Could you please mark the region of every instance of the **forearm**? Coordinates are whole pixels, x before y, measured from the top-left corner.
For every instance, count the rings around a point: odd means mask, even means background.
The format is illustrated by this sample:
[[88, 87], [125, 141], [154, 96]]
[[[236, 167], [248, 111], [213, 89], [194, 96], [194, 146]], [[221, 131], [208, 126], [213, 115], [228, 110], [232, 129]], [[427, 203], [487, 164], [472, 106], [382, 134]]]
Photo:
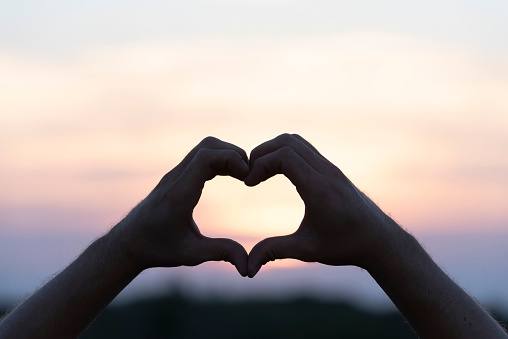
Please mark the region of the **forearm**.
[[386, 241], [390, 243], [380, 260], [369, 272], [396, 305], [421, 338], [507, 338], [506, 334], [497, 323], [481, 306], [446, 275], [430, 257], [421, 246], [416, 239], [397, 226], [394, 231]]
[[130, 265], [119, 243], [115, 230], [113, 230], [90, 245], [76, 260], [44, 286], [9, 314], [0, 324], [0, 338], [60, 338], [77, 337], [97, 316], [126, 285], [134, 279], [140, 271]]

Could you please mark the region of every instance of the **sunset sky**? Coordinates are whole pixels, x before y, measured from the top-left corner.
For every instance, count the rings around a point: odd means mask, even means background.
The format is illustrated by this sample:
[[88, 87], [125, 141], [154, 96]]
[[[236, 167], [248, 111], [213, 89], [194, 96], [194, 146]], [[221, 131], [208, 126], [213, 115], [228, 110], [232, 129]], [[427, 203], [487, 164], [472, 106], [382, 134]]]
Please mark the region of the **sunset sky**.
[[[108, 230], [155, 186], [202, 138], [211, 135], [240, 146], [249, 153], [255, 146], [284, 132], [298, 133], [307, 139], [398, 222], [422, 240], [435, 259], [462, 285], [488, 303], [497, 298], [508, 303], [508, 270], [508, 66], [508, 1], [294, 1], [284, 0], [90, 1], [81, 3], [55, 0], [40, 2], [0, 1], [0, 299], [18, 298], [31, 291], [77, 256], [91, 240]], [[290, 181], [278, 176], [252, 189], [231, 178], [219, 178], [207, 183], [194, 216], [204, 235], [234, 238], [249, 249], [264, 237], [289, 233], [297, 229], [304, 207]], [[323, 290], [334, 295], [381, 295], [366, 273], [354, 269], [321, 267], [288, 260], [270, 264], [251, 282], [233, 275], [237, 273], [225, 263], [209, 263], [193, 269], [157, 270], [138, 278], [134, 285], [139, 291], [171, 281], [190, 282], [192, 293], [221, 292], [241, 297], [255, 290], [274, 295], [292, 286], [297, 290]]]

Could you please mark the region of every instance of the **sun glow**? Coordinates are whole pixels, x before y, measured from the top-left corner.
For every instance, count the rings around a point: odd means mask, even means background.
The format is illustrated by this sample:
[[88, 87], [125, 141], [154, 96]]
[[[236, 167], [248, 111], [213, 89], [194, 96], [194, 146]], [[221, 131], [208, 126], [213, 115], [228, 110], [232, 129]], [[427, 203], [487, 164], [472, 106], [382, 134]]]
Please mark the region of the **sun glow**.
[[[195, 40], [132, 44], [90, 51], [74, 59], [56, 63], [0, 55], [0, 112], [1, 169], [3, 192], [0, 201], [5, 208], [21, 210], [37, 206], [51, 210], [86, 207], [87, 211], [101, 211], [92, 229], [103, 229], [145, 196], [164, 174], [177, 164], [192, 147], [208, 134], [241, 146], [248, 152], [258, 144], [283, 132], [299, 133], [311, 142], [377, 202], [412, 227], [430, 229], [436, 224], [436, 215], [443, 219], [479, 219], [486, 214], [497, 220], [506, 220], [508, 158], [506, 154], [508, 113], [508, 78], [492, 71], [489, 60], [440, 45], [391, 34], [355, 33], [316, 39], [290, 39], [282, 43], [274, 41]], [[296, 230], [303, 215], [303, 204], [288, 180], [278, 176], [254, 188], [248, 188], [230, 178], [220, 178], [208, 183], [195, 215], [205, 233], [260, 239], [267, 236], [290, 233]], [[508, 65], [498, 61], [498, 69]]]

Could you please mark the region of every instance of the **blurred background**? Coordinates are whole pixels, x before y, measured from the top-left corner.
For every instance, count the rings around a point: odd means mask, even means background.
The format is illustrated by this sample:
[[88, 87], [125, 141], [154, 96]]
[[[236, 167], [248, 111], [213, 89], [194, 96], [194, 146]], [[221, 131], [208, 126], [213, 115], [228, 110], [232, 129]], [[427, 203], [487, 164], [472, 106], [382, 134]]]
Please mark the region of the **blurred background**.
[[[6, 309], [26, 296], [73, 260], [92, 240], [106, 232], [151, 190], [199, 141], [210, 134], [247, 150], [284, 132], [298, 133], [307, 139], [389, 214], [421, 241], [432, 256], [458, 283], [488, 307], [508, 314], [508, 147], [508, 2], [501, 0], [442, 1], [218, 0], [155, 1], [0, 1], [0, 302]], [[254, 280], [242, 278], [228, 263], [207, 263], [194, 268], [152, 269], [139, 276], [112, 304], [120, 308], [144, 298], [183, 298], [185, 305], [192, 302], [238, 304], [259, 300], [280, 305], [301, 297], [318, 302], [332, 302], [368, 312], [392, 312], [394, 306], [365, 270], [348, 267], [330, 267], [285, 260], [267, 264]], [[203, 235], [234, 238], [250, 250], [255, 243], [268, 236], [287, 234], [297, 229], [304, 207], [290, 181], [278, 176], [252, 189], [231, 178], [219, 178], [207, 183], [194, 215]]]

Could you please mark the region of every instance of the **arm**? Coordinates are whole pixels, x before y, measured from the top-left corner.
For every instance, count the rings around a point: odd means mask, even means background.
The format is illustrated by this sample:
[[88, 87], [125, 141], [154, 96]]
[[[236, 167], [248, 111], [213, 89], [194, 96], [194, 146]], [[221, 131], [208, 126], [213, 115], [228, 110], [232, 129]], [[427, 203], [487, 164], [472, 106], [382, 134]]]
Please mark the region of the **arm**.
[[213, 138], [206, 138], [186, 156], [184, 160], [163, 178], [153, 191], [120, 222], [105, 235], [94, 242], [71, 264], [7, 316], [0, 324], [0, 338], [57, 338], [76, 337], [89, 325], [111, 300], [143, 270], [152, 267], [194, 266], [209, 260], [223, 260], [232, 263], [243, 277], [247, 274], [247, 253], [241, 245], [229, 239], [211, 239], [202, 235], [192, 217], [192, 212], [200, 197], [205, 181], [212, 179], [216, 175], [229, 175], [243, 181], [248, 171], [247, 157], [244, 151], [235, 146]]
[[246, 185], [254, 186], [279, 173], [284, 174], [295, 186], [305, 205], [305, 215], [297, 231], [290, 235], [265, 239], [254, 246], [249, 256], [248, 275], [252, 278], [265, 263], [275, 259], [292, 258], [308, 262], [318, 262], [329, 265], [355, 265], [366, 269], [387, 294], [421, 337], [440, 338], [507, 338], [499, 325], [468, 295], [437, 266], [416, 240], [384, 213], [365, 195], [357, 189], [339, 169], [327, 160], [310, 144], [298, 135], [285, 134], [258, 146], [251, 152], [250, 163], [251, 170], [245, 180]]

